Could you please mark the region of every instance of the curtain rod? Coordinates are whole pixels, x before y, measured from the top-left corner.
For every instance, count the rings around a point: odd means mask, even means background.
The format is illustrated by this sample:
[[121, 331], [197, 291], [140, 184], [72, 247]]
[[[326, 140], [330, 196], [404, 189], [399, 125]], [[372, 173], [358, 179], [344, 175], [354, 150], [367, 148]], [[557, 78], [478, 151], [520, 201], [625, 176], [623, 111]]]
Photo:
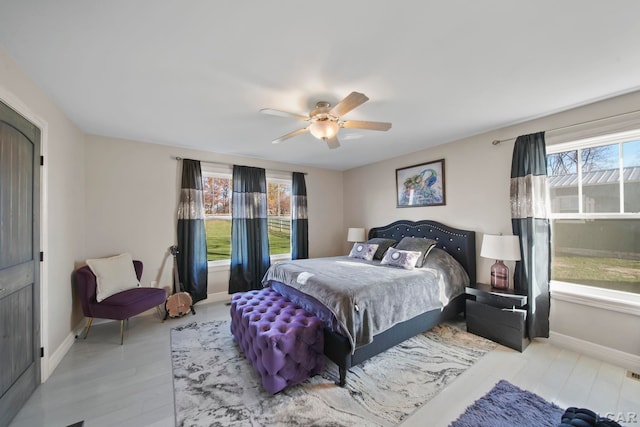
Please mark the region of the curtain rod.
[[[198, 160], [202, 163], [206, 163], [219, 165], [226, 166], [233, 166], [232, 164], [228, 163], [218, 162], [212, 161]], [[269, 171], [276, 172], [292, 173], [295, 171], [284, 170], [272, 169], [268, 169], [264, 168]], [[179, 156], [171, 156], [176, 160], [183, 160], [186, 159]], [[303, 172], [304, 176], [305, 175], [309, 174], [307, 172]], [[191, 160], [195, 160], [197, 159], [188, 159]]]
[[[587, 124], [619, 117], [640, 112], [640, 110], [636, 110], [628, 112], [601, 118], [595, 119], [573, 124], [559, 127], [547, 130], [546, 132], [552, 132], [566, 129]], [[492, 141], [492, 145], [497, 145], [503, 142], [511, 140], [518, 137], [510, 137], [512, 138], [507, 138], [499, 140]]]

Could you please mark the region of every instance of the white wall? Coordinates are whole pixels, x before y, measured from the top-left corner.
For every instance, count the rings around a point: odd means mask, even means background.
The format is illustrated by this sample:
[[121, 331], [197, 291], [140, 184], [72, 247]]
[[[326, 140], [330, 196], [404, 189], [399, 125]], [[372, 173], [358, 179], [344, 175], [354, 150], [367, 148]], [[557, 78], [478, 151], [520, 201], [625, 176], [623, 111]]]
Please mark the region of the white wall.
[[[42, 279], [42, 343], [45, 348], [43, 363], [43, 378], [47, 378], [74, 341], [75, 328], [84, 319], [72, 285], [72, 272], [88, 258], [128, 251], [145, 262], [143, 285], [155, 280], [168, 286], [171, 281], [171, 259], [167, 259], [166, 249], [175, 242], [175, 215], [178, 192], [178, 162], [170, 156], [175, 156], [269, 168], [307, 172], [306, 182], [309, 195], [309, 235], [311, 256], [329, 256], [339, 254], [344, 239], [342, 181], [342, 172], [295, 166], [261, 160], [174, 148], [159, 145], [86, 135], [73, 124], [43, 90], [36, 86], [26, 73], [0, 47], [0, 99], [18, 111], [41, 128], [45, 161], [43, 177], [43, 248], [45, 255]], [[209, 293], [225, 292], [228, 281], [228, 272], [216, 272], [210, 278]]]
[[[493, 147], [491, 135], [454, 142], [345, 172], [345, 223], [347, 227], [363, 226], [368, 229], [402, 219], [416, 220], [427, 219], [435, 220], [454, 227], [476, 231], [476, 247], [481, 248], [482, 234], [511, 234], [509, 195], [510, 164], [514, 140]], [[396, 169], [431, 161], [445, 158], [445, 178], [446, 206], [396, 208]], [[478, 258], [478, 279], [488, 278], [490, 265], [495, 262]]]
[[[87, 190], [85, 212], [87, 232], [86, 237], [86, 258], [101, 257], [128, 251], [136, 258], [144, 261], [143, 286], [157, 280], [160, 286], [170, 287], [172, 262], [167, 249], [176, 242], [176, 213], [179, 194], [179, 163], [174, 156], [215, 162], [262, 167], [269, 169], [305, 172], [308, 197], [310, 257], [338, 255], [344, 240], [343, 216], [342, 172], [299, 166], [244, 157], [232, 156], [112, 138], [88, 136], [85, 157]], [[209, 276], [209, 294], [226, 293], [228, 286], [228, 270], [215, 269]]]
[[[509, 187], [511, 159], [515, 136], [562, 127], [637, 110], [640, 103], [640, 92], [607, 100], [473, 137], [447, 143], [433, 148], [347, 171], [344, 176], [345, 227], [359, 226], [369, 228], [386, 224], [399, 219], [432, 219], [457, 227], [476, 231], [478, 255], [483, 234], [511, 233]], [[571, 336], [583, 342], [606, 346], [640, 358], [640, 333], [628, 334], [629, 330], [640, 331], [640, 317], [564, 301], [559, 310], [552, 298], [551, 330], [560, 336]], [[435, 160], [445, 158], [446, 168], [446, 206], [403, 208], [396, 208], [395, 169]], [[494, 261], [482, 258], [477, 255], [478, 281], [488, 281], [490, 268]], [[599, 319], [607, 326], [588, 327], [595, 319]], [[492, 145], [492, 141], [513, 138], [498, 145]], [[547, 141], [554, 142], [553, 132], [548, 132]], [[578, 335], [575, 325], [584, 325]], [[617, 328], [622, 323], [625, 328]]]
[[[46, 361], [60, 348], [71, 345], [70, 332], [81, 318], [72, 308], [73, 301], [71, 277], [76, 261], [84, 258], [85, 224], [84, 206], [85, 200], [84, 135], [62, 112], [48, 96], [36, 86], [18, 65], [0, 47], [0, 98], [42, 128], [43, 150], [45, 157], [42, 214], [46, 222], [42, 245], [45, 255], [44, 269], [41, 281], [43, 292], [43, 345], [45, 349], [45, 362], [42, 374], [47, 375]], [[57, 354], [64, 354], [65, 350]]]

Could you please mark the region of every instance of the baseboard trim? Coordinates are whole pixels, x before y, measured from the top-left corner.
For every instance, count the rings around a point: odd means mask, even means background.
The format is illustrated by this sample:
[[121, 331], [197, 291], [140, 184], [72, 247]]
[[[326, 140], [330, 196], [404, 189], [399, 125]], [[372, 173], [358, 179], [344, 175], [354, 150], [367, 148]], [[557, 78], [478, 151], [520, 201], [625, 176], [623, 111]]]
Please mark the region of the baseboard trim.
[[42, 382], [45, 382], [54, 371], [59, 364], [75, 342], [76, 336], [74, 332], [70, 332], [60, 345], [48, 356], [43, 357], [42, 365], [41, 366], [43, 375], [42, 375]]
[[206, 299], [199, 302], [197, 303], [200, 304], [205, 304], [224, 301], [230, 301], [231, 297], [231, 295], [227, 292], [215, 292], [217, 293], [212, 293], [208, 294]]
[[[54, 352], [45, 355], [41, 361], [41, 381], [45, 382], [53, 372], [73, 345], [76, 339], [80, 337], [86, 324], [86, 319], [84, 318], [67, 336]], [[207, 304], [225, 301], [229, 301], [231, 297], [227, 292], [217, 292], [208, 294], [206, 299], [199, 301], [198, 304]], [[115, 322], [112, 320], [95, 318], [92, 325], [97, 325], [108, 322]], [[139, 315], [155, 314], [156, 309], [153, 308]]]
[[566, 348], [598, 359], [636, 372], [640, 372], [640, 356], [628, 353], [607, 347], [588, 341], [551, 331], [549, 338], [549, 342], [558, 347]]

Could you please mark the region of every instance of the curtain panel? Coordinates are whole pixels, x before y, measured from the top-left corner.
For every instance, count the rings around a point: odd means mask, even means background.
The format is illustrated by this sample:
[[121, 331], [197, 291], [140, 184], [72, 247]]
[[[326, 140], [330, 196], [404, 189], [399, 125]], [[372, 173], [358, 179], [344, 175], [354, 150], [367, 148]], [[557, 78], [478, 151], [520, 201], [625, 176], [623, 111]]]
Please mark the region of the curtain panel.
[[229, 286], [229, 294], [262, 288], [262, 279], [270, 265], [267, 212], [267, 187], [265, 170], [261, 168], [234, 165], [232, 181], [232, 219], [231, 242], [231, 260]]
[[547, 190], [547, 178], [545, 132], [539, 132], [534, 134], [519, 136], [516, 140], [513, 153], [510, 186], [512, 229], [514, 234], [519, 236], [521, 255], [521, 260], [516, 263], [514, 275], [514, 287], [517, 292], [528, 296], [527, 329], [529, 338], [542, 337], [549, 337], [549, 322], [550, 300], [549, 288], [551, 257], [550, 239], [549, 202]]
[[294, 172], [292, 176], [292, 194], [291, 207], [292, 223], [291, 228], [291, 257], [293, 260], [298, 259], [308, 259], [308, 228], [307, 205], [307, 194], [304, 173]]
[[182, 175], [177, 227], [178, 250], [177, 257], [178, 273], [182, 289], [192, 295], [193, 303], [207, 298], [207, 283], [208, 277], [207, 254], [203, 196], [203, 185], [200, 162], [195, 160], [182, 159]]

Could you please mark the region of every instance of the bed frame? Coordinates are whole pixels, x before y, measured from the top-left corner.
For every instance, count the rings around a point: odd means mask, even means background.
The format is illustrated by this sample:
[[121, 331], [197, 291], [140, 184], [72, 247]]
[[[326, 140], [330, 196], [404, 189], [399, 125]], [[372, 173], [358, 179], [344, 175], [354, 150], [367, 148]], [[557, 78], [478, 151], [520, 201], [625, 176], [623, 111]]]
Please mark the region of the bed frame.
[[[325, 341], [324, 348], [325, 355], [339, 367], [339, 380], [335, 383], [343, 387], [346, 385], [346, 374], [348, 369], [414, 336], [432, 328], [464, 311], [465, 301], [465, 293], [453, 299], [443, 310], [438, 309], [427, 312], [397, 325], [375, 336], [371, 343], [357, 348], [352, 355], [350, 341], [342, 335], [325, 327], [324, 336]], [[394, 239], [398, 241], [407, 236], [414, 237], [421, 237], [436, 240], [436, 247], [445, 250], [455, 258], [466, 270], [473, 284], [476, 280], [476, 249], [475, 232], [449, 227], [438, 222], [426, 220], [420, 221], [415, 221], [400, 220], [385, 226], [373, 228], [369, 231], [369, 238], [381, 237]]]

